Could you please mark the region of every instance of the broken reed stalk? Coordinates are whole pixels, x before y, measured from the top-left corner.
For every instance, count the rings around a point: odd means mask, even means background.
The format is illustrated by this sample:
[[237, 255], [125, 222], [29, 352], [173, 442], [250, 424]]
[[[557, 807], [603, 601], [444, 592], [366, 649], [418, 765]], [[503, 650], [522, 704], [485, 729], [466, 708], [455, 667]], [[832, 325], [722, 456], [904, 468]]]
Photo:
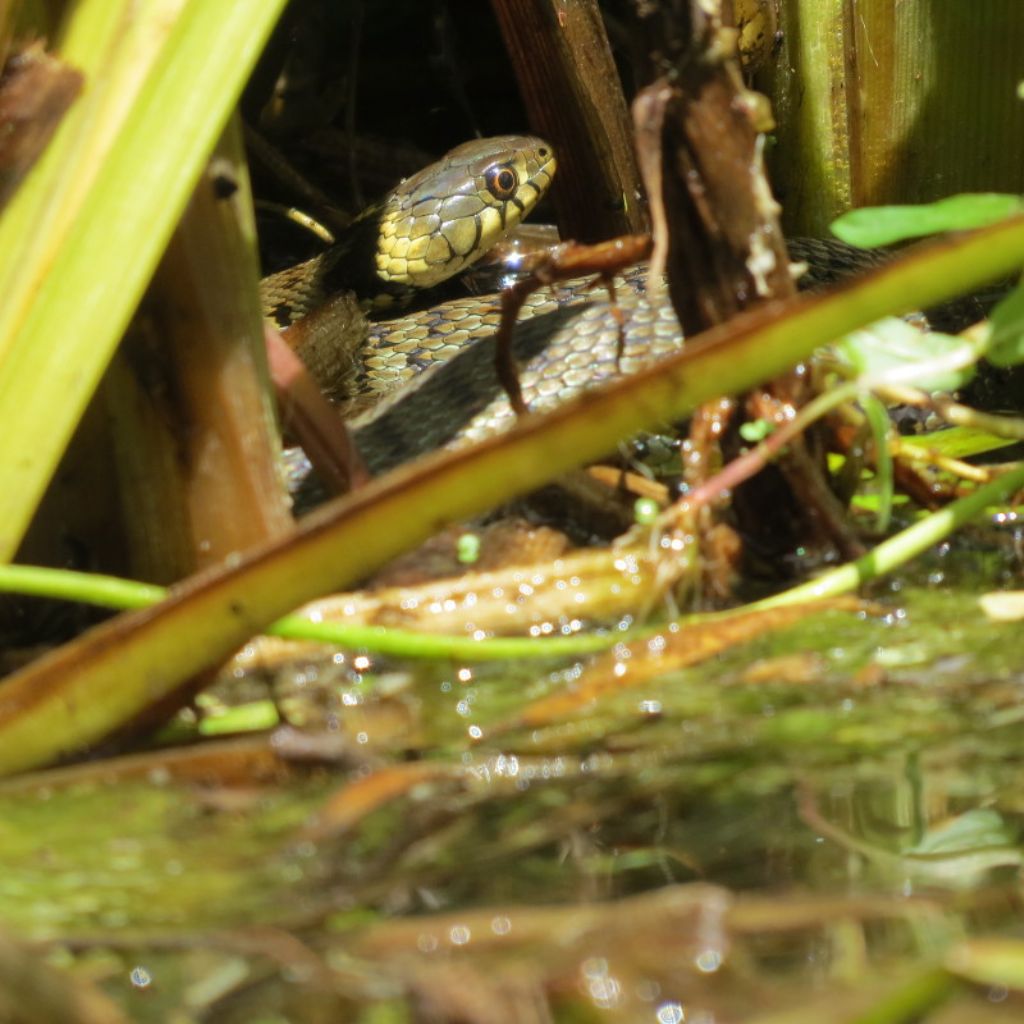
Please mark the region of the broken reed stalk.
[[625, 99], [596, 0], [576, 0], [568, 5], [557, 0], [491, 0], [523, 95], [532, 127], [556, 146], [560, 169], [553, 191], [562, 238], [593, 243], [621, 235], [647, 231], [646, 211], [640, 201], [640, 182]]
[[257, 272], [251, 202], [237, 121], [233, 121], [216, 149], [173, 236], [136, 321], [103, 386], [107, 407], [116, 427], [113, 440], [133, 575], [153, 582], [170, 582], [291, 529], [292, 523], [277, 464], [280, 445], [268, 380], [261, 310], [256, 290]]
[[[674, 307], [686, 334], [696, 334], [764, 300], [789, 297], [795, 291], [775, 203], [762, 171], [763, 133], [773, 125], [763, 98], [744, 87], [738, 63], [737, 35], [707, 3], [692, 2], [637, 15], [636, 27], [647, 42], [651, 71], [659, 76], [634, 102], [640, 158], [655, 223], [654, 274], [664, 266]], [[755, 535], [763, 532], [762, 508], [784, 508], [783, 522], [801, 525], [783, 544], [809, 541], [835, 544], [848, 557], [861, 551], [845, 522], [843, 508], [827, 486], [820, 463], [801, 438], [795, 439], [779, 464], [785, 485], [774, 468], [749, 482], [737, 493], [735, 507], [742, 531]], [[717, 406], [697, 411], [684, 476], [690, 487], [702, 485], [725, 457], [735, 456], [740, 446], [734, 417]], [[805, 397], [804, 378], [792, 373], [752, 398], [751, 418], [783, 419], [786, 406]], [[712, 583], [716, 591], [728, 588], [724, 580]]]
[[45, 147], [66, 111], [81, 91], [83, 80], [81, 73], [47, 54], [40, 43], [32, 43], [4, 57], [3, 26], [0, 22], [0, 170], [0, 210], [4, 206]]

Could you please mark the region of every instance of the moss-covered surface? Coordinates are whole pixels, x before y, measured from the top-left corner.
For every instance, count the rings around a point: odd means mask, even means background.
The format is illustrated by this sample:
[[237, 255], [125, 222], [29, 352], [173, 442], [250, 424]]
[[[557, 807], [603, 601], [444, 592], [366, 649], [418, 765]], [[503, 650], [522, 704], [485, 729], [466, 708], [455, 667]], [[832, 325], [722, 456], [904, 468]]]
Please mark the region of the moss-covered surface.
[[[520, 1020], [527, 1006], [544, 1006], [565, 1020], [907, 1020], [906, 1004], [930, 1021], [1011, 1019], [1024, 947], [969, 945], [970, 937], [1012, 937], [1018, 928], [1024, 776], [1024, 658], [1019, 624], [993, 624], [962, 590], [908, 585], [884, 598], [885, 616], [828, 612], [684, 670], [620, 691], [541, 729], [509, 728], [523, 706], [587, 675], [564, 667], [449, 666], [429, 671], [360, 663], [363, 673], [307, 665], [275, 680], [286, 718], [305, 700], [308, 734], [340, 738], [341, 760], [293, 767], [276, 782], [259, 785], [162, 769], [117, 774], [116, 763], [8, 786], [0, 796], [0, 917], [16, 936], [53, 943], [51, 959], [102, 983], [136, 1020], [228, 1020], [415, 1019], [414, 1007], [432, 1006], [439, 1019]], [[985, 982], [974, 988], [955, 979], [964, 972]]]

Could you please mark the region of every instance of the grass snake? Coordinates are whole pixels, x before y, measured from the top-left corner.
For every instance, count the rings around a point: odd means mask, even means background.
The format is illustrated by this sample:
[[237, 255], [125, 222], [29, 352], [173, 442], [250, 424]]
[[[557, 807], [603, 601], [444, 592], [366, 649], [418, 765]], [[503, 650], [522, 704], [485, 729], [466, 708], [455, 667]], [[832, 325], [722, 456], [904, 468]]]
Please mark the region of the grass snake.
[[[264, 279], [261, 287], [265, 315], [286, 328], [340, 289], [353, 289], [376, 318], [345, 372], [349, 393], [339, 396], [355, 408], [373, 408], [352, 420], [357, 443], [370, 469], [378, 473], [437, 446], [466, 444], [511, 424], [515, 419], [494, 370], [494, 333], [500, 315], [497, 295], [460, 297], [417, 312], [393, 316], [394, 305], [466, 268], [526, 216], [547, 190], [556, 166], [552, 148], [537, 137], [505, 136], [467, 143], [404, 182], [358, 217], [334, 246], [316, 258]], [[645, 291], [645, 268], [637, 267], [617, 280], [617, 298], [626, 322], [623, 358], [617, 362], [618, 329], [605, 292], [585, 279], [547, 286], [530, 297], [520, 314], [514, 340], [524, 397], [531, 410], [544, 410], [618, 374], [631, 372], [679, 348], [683, 336], [666, 293], [650, 300]], [[814, 287], [885, 260], [885, 253], [857, 249], [832, 240], [793, 239], [787, 243], [792, 261], [808, 265], [800, 287]], [[337, 397], [337, 380], [319, 382]]]

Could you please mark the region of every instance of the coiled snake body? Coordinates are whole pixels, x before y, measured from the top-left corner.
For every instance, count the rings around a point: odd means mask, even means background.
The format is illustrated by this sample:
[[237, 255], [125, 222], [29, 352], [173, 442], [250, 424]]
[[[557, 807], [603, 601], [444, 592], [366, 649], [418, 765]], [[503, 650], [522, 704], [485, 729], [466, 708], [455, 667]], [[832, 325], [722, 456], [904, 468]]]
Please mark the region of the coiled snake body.
[[[528, 213], [546, 190], [556, 167], [551, 147], [537, 138], [509, 136], [467, 143], [407, 181], [359, 217], [338, 244], [320, 256], [262, 281], [265, 314], [284, 328], [341, 288], [356, 289], [365, 307], [379, 310], [470, 265]], [[462, 444], [501, 429], [515, 418], [494, 371], [494, 334], [500, 316], [497, 296], [471, 296], [443, 303], [426, 310], [372, 323], [366, 340], [352, 356], [355, 364], [346, 374], [355, 393], [339, 396], [371, 411], [354, 420], [357, 444], [371, 469], [377, 472], [443, 444]], [[625, 319], [625, 349], [618, 361], [618, 327], [603, 289], [593, 289], [588, 279], [545, 287], [530, 297], [520, 314], [514, 340], [524, 398], [531, 409], [545, 409], [615, 375], [630, 372], [678, 348], [683, 337], [667, 295], [647, 299], [644, 268], [638, 268], [617, 280], [617, 303]], [[884, 254], [855, 249], [838, 242], [795, 239], [788, 242], [791, 259], [809, 266], [802, 284], [817, 285], [885, 260]], [[335, 380], [321, 380], [327, 390], [337, 392]]]

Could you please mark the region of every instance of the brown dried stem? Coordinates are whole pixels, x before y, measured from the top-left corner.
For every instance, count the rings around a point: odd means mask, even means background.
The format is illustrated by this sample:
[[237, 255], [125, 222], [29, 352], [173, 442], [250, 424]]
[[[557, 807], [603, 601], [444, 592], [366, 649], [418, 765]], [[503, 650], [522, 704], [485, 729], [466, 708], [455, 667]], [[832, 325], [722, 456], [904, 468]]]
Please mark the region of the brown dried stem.
[[[758, 302], [792, 295], [794, 288], [775, 204], [762, 173], [760, 133], [771, 125], [762, 99], [744, 87], [735, 56], [735, 35], [705, 3], [681, 1], [644, 9], [637, 21], [648, 42], [652, 65], [663, 77], [643, 91], [634, 103], [642, 167], [654, 210], [656, 267], [665, 266], [673, 303], [685, 332], [691, 335], [721, 322]], [[780, 463], [791, 497], [792, 512], [814, 536], [837, 543], [847, 555], [860, 550], [845, 523], [842, 507], [831, 493], [817, 461], [808, 452], [803, 438], [796, 438]], [[715, 426], [692, 439], [685, 475], [691, 486], [700, 486], [720, 461], [716, 440], [726, 432], [720, 411], [696, 419]], [[781, 424], [806, 390], [802, 378], [794, 374], [777, 382], [767, 393], [755, 397], [750, 413]], [[759, 481], [756, 502], [741, 493], [736, 508], [742, 526], [756, 534], [766, 481]], [[771, 499], [775, 504], [788, 502], [785, 494]], [[778, 493], [777, 482], [766, 485]]]
[[562, 237], [590, 242], [648, 230], [646, 213], [640, 202], [640, 180], [629, 130], [628, 111], [596, 0], [491, 0], [530, 116], [531, 125], [556, 146], [561, 169], [553, 190]]

